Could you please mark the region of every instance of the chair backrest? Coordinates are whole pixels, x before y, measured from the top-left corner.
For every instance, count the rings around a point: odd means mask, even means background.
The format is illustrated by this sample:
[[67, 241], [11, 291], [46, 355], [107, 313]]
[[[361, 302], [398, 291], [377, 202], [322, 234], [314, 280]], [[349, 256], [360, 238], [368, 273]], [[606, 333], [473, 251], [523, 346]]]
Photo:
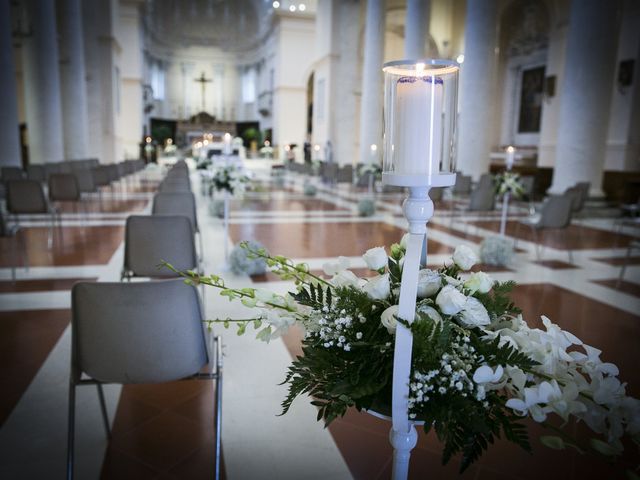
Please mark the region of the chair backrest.
[[158, 264], [163, 260], [170, 263], [179, 269], [196, 269], [198, 264], [192, 227], [189, 218], [185, 216], [129, 216], [126, 222], [125, 241], [124, 270], [136, 276], [147, 277], [171, 277], [176, 275], [166, 268], [157, 269]]
[[493, 175], [489, 173], [486, 173], [481, 175], [477, 188], [484, 187], [493, 187], [494, 185], [494, 179]]
[[371, 172], [365, 172], [358, 177], [357, 181], [356, 186], [361, 187], [368, 187], [371, 181], [372, 186], [375, 182], [375, 178], [373, 173]]
[[51, 201], [76, 201], [80, 200], [80, 190], [76, 176], [72, 173], [59, 173], [50, 175], [48, 180], [49, 190], [49, 197]]
[[191, 188], [190, 183], [183, 181], [168, 181], [164, 180], [160, 185], [158, 191], [165, 193], [182, 193], [191, 192]]
[[21, 167], [2, 167], [0, 171], [0, 179], [4, 182], [12, 180], [18, 180], [26, 178], [23, 171]]
[[162, 192], [156, 194], [153, 201], [152, 212], [153, 215], [179, 215], [188, 217], [195, 232], [198, 230], [198, 225], [196, 211], [196, 204], [194, 195], [190, 192], [186, 192], [166, 193]]
[[581, 211], [583, 208], [589, 196], [590, 186], [590, 182], [578, 182], [575, 186], [580, 192], [581, 196], [580, 201], [580, 205], [579, 207]]
[[431, 188], [429, 191], [429, 197], [430, 197], [432, 201], [438, 201], [442, 200], [444, 188]]
[[327, 163], [324, 168], [323, 175], [323, 180], [326, 181], [336, 181], [338, 175], [339, 167], [337, 163]]
[[88, 168], [74, 172], [77, 181], [78, 187], [81, 193], [90, 193], [98, 191], [94, 182], [94, 177], [92, 171]]
[[582, 204], [581, 206], [582, 193], [581, 189], [577, 186], [573, 186], [565, 190], [563, 194], [571, 199], [571, 208], [573, 212], [577, 212], [581, 210]]
[[176, 380], [196, 374], [208, 361], [200, 304], [195, 288], [184, 284], [181, 280], [126, 283], [105, 283], [85, 282], [77, 283], [72, 291], [72, 373], [77, 381], [83, 372], [98, 381], [128, 384], [133, 383], [156, 383]]
[[533, 196], [535, 184], [535, 177], [530, 175], [531, 176], [524, 176], [520, 178], [520, 183], [522, 184], [523, 188], [523, 192], [525, 196], [529, 197]]
[[353, 182], [353, 169], [352, 165], [346, 165], [339, 168], [337, 176], [337, 183], [349, 183]]
[[47, 173], [46, 169], [44, 165], [28, 165], [27, 168], [27, 179], [34, 180], [43, 183], [47, 181]]
[[57, 163], [58, 167], [58, 172], [56, 173], [72, 173], [74, 164], [74, 162], [66, 160], [67, 161], [62, 161]]
[[120, 174], [118, 166], [115, 164], [108, 164], [110, 165], [105, 165], [106, 171], [108, 172], [109, 180], [110, 182], [114, 182], [119, 180], [120, 178]]
[[471, 177], [457, 172], [455, 184], [453, 188], [453, 194], [466, 194], [470, 193], [471, 189]]
[[469, 206], [469, 210], [474, 211], [488, 211], [494, 209], [495, 199], [495, 191], [492, 183], [487, 183], [485, 182], [480, 184], [471, 192]]
[[7, 182], [7, 209], [9, 213], [16, 214], [26, 214], [49, 213], [49, 207], [45, 197], [41, 183], [34, 180], [11, 180]]
[[109, 172], [107, 166], [99, 166], [91, 169], [93, 180], [95, 186], [108, 186], [110, 183], [110, 179]]
[[565, 228], [571, 223], [572, 206], [574, 202], [574, 195], [568, 192], [558, 196], [551, 196], [546, 200], [541, 209], [541, 216], [538, 225], [539, 228]]

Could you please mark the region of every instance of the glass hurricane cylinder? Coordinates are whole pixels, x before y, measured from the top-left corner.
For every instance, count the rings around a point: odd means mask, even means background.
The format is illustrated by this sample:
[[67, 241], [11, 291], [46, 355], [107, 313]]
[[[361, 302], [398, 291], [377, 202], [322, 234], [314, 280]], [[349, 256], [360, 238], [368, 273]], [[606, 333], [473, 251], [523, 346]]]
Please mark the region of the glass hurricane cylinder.
[[385, 81], [384, 100], [384, 145], [383, 184], [412, 187], [440, 187], [453, 185], [455, 181], [454, 143], [457, 102], [457, 88], [459, 68], [455, 61], [426, 59], [414, 61], [403, 60], [386, 63], [383, 69]]

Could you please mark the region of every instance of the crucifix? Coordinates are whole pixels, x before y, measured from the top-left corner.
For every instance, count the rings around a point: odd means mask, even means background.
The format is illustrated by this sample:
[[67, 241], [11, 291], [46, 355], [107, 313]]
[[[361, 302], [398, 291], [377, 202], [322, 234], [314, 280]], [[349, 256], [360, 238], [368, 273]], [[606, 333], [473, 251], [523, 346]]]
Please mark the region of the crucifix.
[[204, 113], [205, 109], [205, 95], [206, 83], [212, 82], [214, 80], [205, 78], [205, 74], [203, 71], [201, 75], [199, 78], [193, 80], [201, 84], [201, 94], [202, 110]]

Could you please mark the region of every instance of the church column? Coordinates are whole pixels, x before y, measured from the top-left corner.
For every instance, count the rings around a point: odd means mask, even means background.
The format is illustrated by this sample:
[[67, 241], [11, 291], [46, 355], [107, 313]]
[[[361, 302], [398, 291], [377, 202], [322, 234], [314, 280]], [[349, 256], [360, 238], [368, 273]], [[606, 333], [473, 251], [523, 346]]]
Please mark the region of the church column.
[[88, 157], [88, 120], [86, 71], [85, 67], [82, 16], [80, 0], [64, 0], [60, 3], [61, 57], [61, 80], [64, 142], [66, 159], [83, 159]]
[[375, 144], [380, 147], [382, 140], [382, 112], [383, 90], [383, 78], [382, 69], [384, 49], [384, 0], [367, 0], [364, 42], [364, 55], [362, 75], [362, 90], [360, 112], [360, 163], [371, 163], [372, 159], [371, 152], [371, 145]]
[[595, 0], [572, 1], [568, 28], [565, 66], [560, 98], [559, 123], [555, 165], [551, 193], [560, 193], [577, 182], [591, 182], [591, 195], [602, 195], [602, 182], [609, 112], [616, 67], [615, 55], [617, 38], [618, 2], [613, 5]]
[[30, 164], [38, 164], [63, 161], [64, 155], [62, 120], [62, 108], [60, 94], [59, 62], [55, 5], [54, 0], [29, 0], [24, 3], [31, 21], [32, 35], [24, 39], [23, 50], [23, 62], [25, 89], [25, 101]]
[[430, 12], [430, 0], [407, 0], [407, 8], [405, 26], [405, 46], [404, 50], [406, 59], [420, 59], [425, 57], [425, 42], [428, 36]]
[[0, 0], [0, 89], [3, 93], [3, 105], [0, 109], [0, 144], [2, 148], [0, 155], [0, 166], [21, 166], [21, 153], [19, 137], [19, 127], [17, 103], [17, 90], [16, 85], [11, 26], [11, 9], [9, 0]]
[[495, 84], [497, 57], [496, 51], [497, 43], [497, 0], [475, 0], [468, 3], [465, 23], [464, 60], [460, 75], [459, 132], [457, 144], [457, 168], [465, 174], [470, 174], [476, 179], [489, 170], [493, 128], [494, 82]]

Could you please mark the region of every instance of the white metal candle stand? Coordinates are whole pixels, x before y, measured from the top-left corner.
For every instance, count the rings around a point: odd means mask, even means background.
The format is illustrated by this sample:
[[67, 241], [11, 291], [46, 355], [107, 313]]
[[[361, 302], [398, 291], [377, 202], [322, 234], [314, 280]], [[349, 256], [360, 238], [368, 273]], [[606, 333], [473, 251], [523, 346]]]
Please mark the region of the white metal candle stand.
[[[507, 216], [508, 212], [508, 206], [510, 198], [510, 194], [507, 190], [503, 196], [502, 205], [501, 219], [500, 230], [500, 234], [503, 238], [505, 236]], [[513, 164], [514, 152], [512, 151], [507, 153], [506, 168], [507, 172], [511, 170]]]
[[[392, 427], [390, 433], [390, 441], [394, 449], [392, 475], [393, 480], [404, 480], [408, 478], [409, 464], [412, 449], [416, 446], [418, 436], [414, 425], [422, 422], [409, 421], [408, 412], [409, 384], [411, 371], [413, 338], [410, 329], [398, 323], [396, 331], [394, 354], [392, 396]], [[431, 186], [411, 186], [409, 195], [403, 203], [403, 212], [409, 224], [409, 237], [406, 249], [401, 281], [398, 316], [410, 323], [414, 321], [416, 304], [418, 279], [422, 254], [424, 249], [424, 263], [426, 264], [427, 254], [426, 250], [427, 224], [434, 212], [434, 205], [428, 194]], [[431, 176], [427, 183], [433, 186], [453, 185], [455, 181], [455, 174]]]
[[225, 189], [224, 192], [224, 217], [223, 221], [224, 231], [224, 251], [225, 265], [228, 265], [229, 259], [228, 253], [229, 221], [229, 204], [230, 192]]

